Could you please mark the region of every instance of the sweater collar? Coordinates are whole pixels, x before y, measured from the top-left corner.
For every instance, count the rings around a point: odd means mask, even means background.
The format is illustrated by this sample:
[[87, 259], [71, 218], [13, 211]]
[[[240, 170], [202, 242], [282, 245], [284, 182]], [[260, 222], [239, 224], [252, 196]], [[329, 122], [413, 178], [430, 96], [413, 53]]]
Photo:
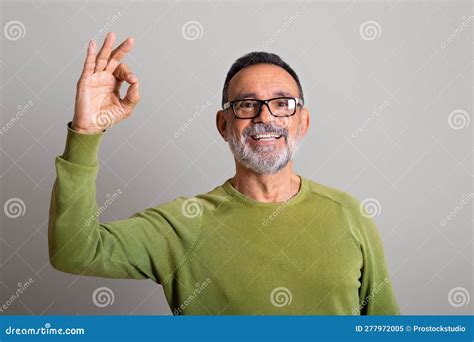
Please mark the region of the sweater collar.
[[308, 186], [306, 178], [300, 175], [297, 176], [301, 179], [299, 191], [291, 198], [285, 201], [277, 202], [261, 202], [251, 198], [238, 191], [230, 182], [230, 178], [226, 180], [222, 186], [232, 196], [248, 206], [253, 207], [276, 207], [284, 205], [291, 205], [300, 202], [306, 195]]

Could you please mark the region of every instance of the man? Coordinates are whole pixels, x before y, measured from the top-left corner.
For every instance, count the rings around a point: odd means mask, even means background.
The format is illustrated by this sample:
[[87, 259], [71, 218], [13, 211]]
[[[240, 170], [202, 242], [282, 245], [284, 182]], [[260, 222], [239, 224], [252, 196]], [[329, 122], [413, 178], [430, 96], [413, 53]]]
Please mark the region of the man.
[[[236, 171], [234, 176], [207, 193], [188, 198], [182, 197], [155, 207], [148, 208], [125, 219], [107, 223], [99, 223], [95, 183], [98, 170], [97, 152], [106, 129], [128, 117], [139, 100], [139, 81], [126, 65], [120, 62], [135, 43], [130, 37], [112, 51], [115, 35], [109, 32], [98, 54], [94, 42], [90, 41], [82, 74], [78, 82], [74, 118], [68, 125], [65, 152], [55, 160], [57, 176], [52, 193], [49, 228], [49, 253], [52, 266], [63, 272], [111, 278], [151, 279], [162, 286], [173, 314], [306, 314], [373, 315], [400, 314], [385, 263], [382, 242], [374, 222], [359, 209], [359, 202], [349, 194], [312, 181], [292, 171], [292, 157], [309, 128], [309, 111], [304, 106], [303, 93], [297, 74], [276, 55], [262, 52], [248, 54], [235, 62], [227, 75], [223, 91], [223, 109], [216, 113], [216, 126], [223, 139], [228, 142], [235, 159]], [[121, 100], [119, 89], [124, 81], [130, 84], [125, 97]]]

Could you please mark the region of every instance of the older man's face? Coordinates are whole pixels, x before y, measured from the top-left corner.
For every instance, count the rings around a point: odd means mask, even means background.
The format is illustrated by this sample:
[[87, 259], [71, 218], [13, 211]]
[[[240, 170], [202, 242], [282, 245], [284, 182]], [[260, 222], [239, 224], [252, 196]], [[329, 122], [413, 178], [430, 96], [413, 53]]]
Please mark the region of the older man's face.
[[[267, 106], [262, 106], [259, 117], [251, 119], [235, 119], [230, 107], [220, 119], [218, 113], [218, 126], [228, 143], [236, 159], [245, 166], [259, 173], [268, 174], [276, 173], [285, 167], [292, 158], [308, 128], [309, 120], [309, 114], [306, 109], [298, 108], [294, 116], [281, 118], [271, 115]], [[297, 83], [287, 71], [277, 66], [268, 64], [258, 64], [243, 69], [233, 77], [229, 85], [228, 94], [229, 100], [241, 98], [268, 99], [281, 96], [299, 97], [299, 93]], [[261, 133], [276, 135], [269, 138], [261, 138]]]

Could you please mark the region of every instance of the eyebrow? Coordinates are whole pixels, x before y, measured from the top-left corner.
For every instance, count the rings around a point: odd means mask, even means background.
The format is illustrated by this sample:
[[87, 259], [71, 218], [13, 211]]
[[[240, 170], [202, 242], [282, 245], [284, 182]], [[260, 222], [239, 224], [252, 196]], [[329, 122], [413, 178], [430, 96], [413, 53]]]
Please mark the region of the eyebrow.
[[[235, 97], [234, 101], [235, 100], [250, 98], [256, 98], [256, 93], [240, 93]], [[284, 96], [293, 97], [291, 93], [284, 91], [277, 91], [273, 93], [273, 96]]]

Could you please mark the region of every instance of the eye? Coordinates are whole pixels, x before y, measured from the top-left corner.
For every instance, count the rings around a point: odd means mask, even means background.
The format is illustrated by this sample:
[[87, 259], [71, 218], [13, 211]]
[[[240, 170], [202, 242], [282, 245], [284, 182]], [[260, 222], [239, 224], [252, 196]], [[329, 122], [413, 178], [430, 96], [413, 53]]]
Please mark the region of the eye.
[[239, 107], [242, 108], [253, 108], [257, 106], [257, 102], [253, 101], [243, 101], [239, 103]]
[[288, 100], [281, 99], [283, 100], [278, 100], [277, 102], [277, 106], [280, 107], [284, 108], [288, 107]]

